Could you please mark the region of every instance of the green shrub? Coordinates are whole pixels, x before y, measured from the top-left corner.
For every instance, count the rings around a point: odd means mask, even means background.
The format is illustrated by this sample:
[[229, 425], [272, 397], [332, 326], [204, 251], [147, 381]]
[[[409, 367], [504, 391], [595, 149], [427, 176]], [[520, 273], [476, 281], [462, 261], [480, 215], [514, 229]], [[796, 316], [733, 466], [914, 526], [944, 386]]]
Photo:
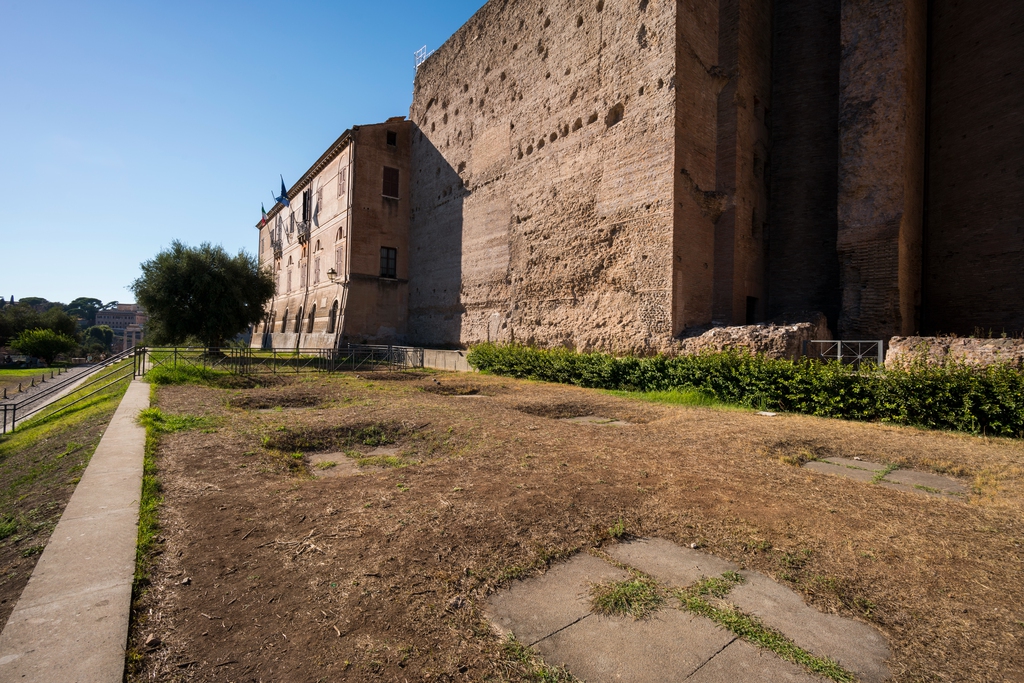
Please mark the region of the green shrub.
[[760, 409], [915, 426], [997, 436], [1024, 438], [1024, 373], [1005, 364], [981, 368], [954, 363], [934, 367], [921, 362], [887, 370], [870, 364], [858, 369], [837, 362], [787, 361], [733, 351], [674, 357], [618, 357], [597, 353], [578, 353], [564, 349], [544, 350], [525, 346], [484, 344], [472, 348], [467, 361], [478, 370], [500, 375], [602, 389], [647, 392], [690, 390], [717, 401]]

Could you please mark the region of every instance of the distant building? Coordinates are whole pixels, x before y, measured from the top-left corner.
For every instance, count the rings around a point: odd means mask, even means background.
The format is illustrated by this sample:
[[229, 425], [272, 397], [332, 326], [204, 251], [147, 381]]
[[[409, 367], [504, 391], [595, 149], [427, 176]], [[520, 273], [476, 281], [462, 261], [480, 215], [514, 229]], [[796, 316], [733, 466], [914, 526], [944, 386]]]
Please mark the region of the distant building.
[[290, 208], [278, 203], [269, 211], [267, 224], [260, 227], [259, 262], [274, 271], [277, 291], [252, 339], [252, 346], [268, 348], [333, 348], [344, 341], [367, 343], [393, 343], [404, 337], [408, 296], [408, 259], [410, 124], [401, 116], [380, 124], [357, 126], [345, 132], [288, 192]]
[[123, 335], [127, 328], [134, 325], [142, 327], [148, 320], [148, 315], [138, 304], [118, 304], [117, 309], [104, 310], [97, 312], [95, 325], [100, 326], [108, 326], [118, 335]]

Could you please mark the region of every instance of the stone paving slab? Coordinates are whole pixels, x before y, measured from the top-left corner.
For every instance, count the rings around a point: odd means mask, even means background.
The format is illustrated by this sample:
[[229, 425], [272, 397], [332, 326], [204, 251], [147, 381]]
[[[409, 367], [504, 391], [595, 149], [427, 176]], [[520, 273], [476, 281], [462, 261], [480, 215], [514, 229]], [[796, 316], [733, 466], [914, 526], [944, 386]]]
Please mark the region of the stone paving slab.
[[852, 468], [868, 470], [876, 473], [885, 471], [888, 466], [872, 462], [842, 457], [830, 457], [822, 460], [825, 462]]
[[683, 588], [695, 583], [703, 578], [721, 575], [724, 571], [734, 571], [738, 569], [737, 565], [695, 549], [686, 548], [664, 539], [639, 539], [624, 543], [620, 543], [606, 549], [607, 554], [617, 561], [639, 570], [672, 587]]
[[746, 582], [733, 588], [725, 599], [745, 613], [758, 617], [763, 623], [780, 631], [800, 647], [816, 655], [831, 658], [858, 675], [863, 683], [881, 682], [889, 676], [885, 663], [889, 656], [888, 644], [883, 635], [870, 625], [855, 620], [821, 612], [805, 603], [802, 596], [762, 574], [749, 571], [741, 571]]
[[109, 424], [0, 637], [0, 681], [45, 681], [49, 683], [120, 683], [123, 674], [135, 556], [145, 437], [145, 430], [135, 422], [139, 412], [149, 406], [149, 384], [132, 382]]
[[566, 666], [573, 675], [589, 683], [615, 682], [666, 683], [683, 680], [734, 640], [735, 636], [711, 622], [674, 609], [662, 609], [647, 620], [636, 621], [629, 617], [608, 617], [591, 615], [537, 643], [534, 648], [549, 665]]
[[743, 683], [748, 682], [769, 683], [824, 683], [828, 680], [810, 673], [798, 665], [780, 659], [773, 654], [765, 651], [740, 639], [736, 639], [723, 650], [709, 660], [687, 679], [687, 683]]
[[863, 482], [872, 483], [877, 473], [869, 470], [857, 469], [821, 461], [810, 461], [805, 464], [803, 468], [813, 471], [849, 478]]
[[486, 616], [503, 633], [513, 632], [521, 643], [529, 646], [591, 614], [590, 599], [590, 584], [625, 580], [629, 574], [595, 557], [581, 553], [566, 562], [554, 566], [541, 576], [518, 583], [509, 590], [492, 596], [486, 609]]
[[968, 492], [967, 486], [960, 481], [940, 475], [912, 470], [895, 470], [886, 476], [886, 480], [911, 487], [922, 486], [944, 492], [964, 494]]

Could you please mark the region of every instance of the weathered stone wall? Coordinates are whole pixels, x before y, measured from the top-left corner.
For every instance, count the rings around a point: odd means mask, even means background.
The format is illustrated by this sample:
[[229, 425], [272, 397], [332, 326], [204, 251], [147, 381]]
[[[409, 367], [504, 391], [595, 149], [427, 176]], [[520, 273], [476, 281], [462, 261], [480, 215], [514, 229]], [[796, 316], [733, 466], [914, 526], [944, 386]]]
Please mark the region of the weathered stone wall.
[[768, 247], [768, 292], [770, 317], [791, 310], [818, 310], [824, 312], [834, 330], [838, 321], [840, 299], [837, 230], [840, 22], [840, 0], [775, 0], [775, 15], [771, 117], [771, 202]]
[[995, 0], [967, 3], [944, 0], [931, 0], [931, 19], [925, 255], [924, 329], [932, 333], [972, 334], [977, 330], [1013, 333], [1024, 332], [1024, 3]]
[[925, 0], [842, 0], [841, 19], [840, 108], [840, 140], [837, 248], [841, 267], [842, 307], [838, 328], [841, 337], [880, 338], [917, 331], [920, 304], [926, 31]]
[[921, 360], [933, 365], [940, 365], [949, 362], [962, 362], [969, 365], [984, 366], [1005, 363], [1018, 368], [1024, 367], [1024, 340], [1011, 338], [993, 338], [923, 337], [914, 336], [910, 337], [894, 337], [890, 340], [885, 360], [886, 367], [906, 364]]
[[419, 68], [410, 116], [418, 127], [413, 149], [410, 320], [414, 343], [457, 346], [485, 340], [516, 341], [591, 349], [647, 351], [666, 347], [672, 332], [672, 262], [676, 3], [665, 0], [630, 3], [564, 0], [555, 4], [530, 0], [514, 3], [492, 0]]
[[796, 360], [804, 355], [804, 342], [814, 340], [826, 340], [831, 338], [826, 317], [820, 313], [812, 313], [802, 317], [808, 322], [784, 323], [779, 324], [772, 322], [752, 325], [719, 327], [714, 328], [701, 335], [682, 340], [679, 352], [687, 354], [698, 354], [704, 352], [730, 350], [744, 350], [757, 354], [762, 354], [772, 358]]

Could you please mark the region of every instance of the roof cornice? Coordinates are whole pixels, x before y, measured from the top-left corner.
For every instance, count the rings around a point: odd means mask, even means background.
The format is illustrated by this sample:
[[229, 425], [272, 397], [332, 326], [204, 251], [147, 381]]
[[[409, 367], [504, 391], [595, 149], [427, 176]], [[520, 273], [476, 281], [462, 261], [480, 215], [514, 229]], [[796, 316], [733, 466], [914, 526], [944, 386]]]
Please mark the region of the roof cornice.
[[[297, 197], [307, 184], [318, 174], [353, 141], [353, 133], [359, 130], [360, 126], [355, 126], [345, 131], [320, 157], [287, 192], [287, 197], [290, 201]], [[268, 221], [276, 216], [282, 210], [283, 204], [275, 203], [271, 210], [267, 212]], [[256, 225], [257, 230], [261, 228], [262, 219]]]

